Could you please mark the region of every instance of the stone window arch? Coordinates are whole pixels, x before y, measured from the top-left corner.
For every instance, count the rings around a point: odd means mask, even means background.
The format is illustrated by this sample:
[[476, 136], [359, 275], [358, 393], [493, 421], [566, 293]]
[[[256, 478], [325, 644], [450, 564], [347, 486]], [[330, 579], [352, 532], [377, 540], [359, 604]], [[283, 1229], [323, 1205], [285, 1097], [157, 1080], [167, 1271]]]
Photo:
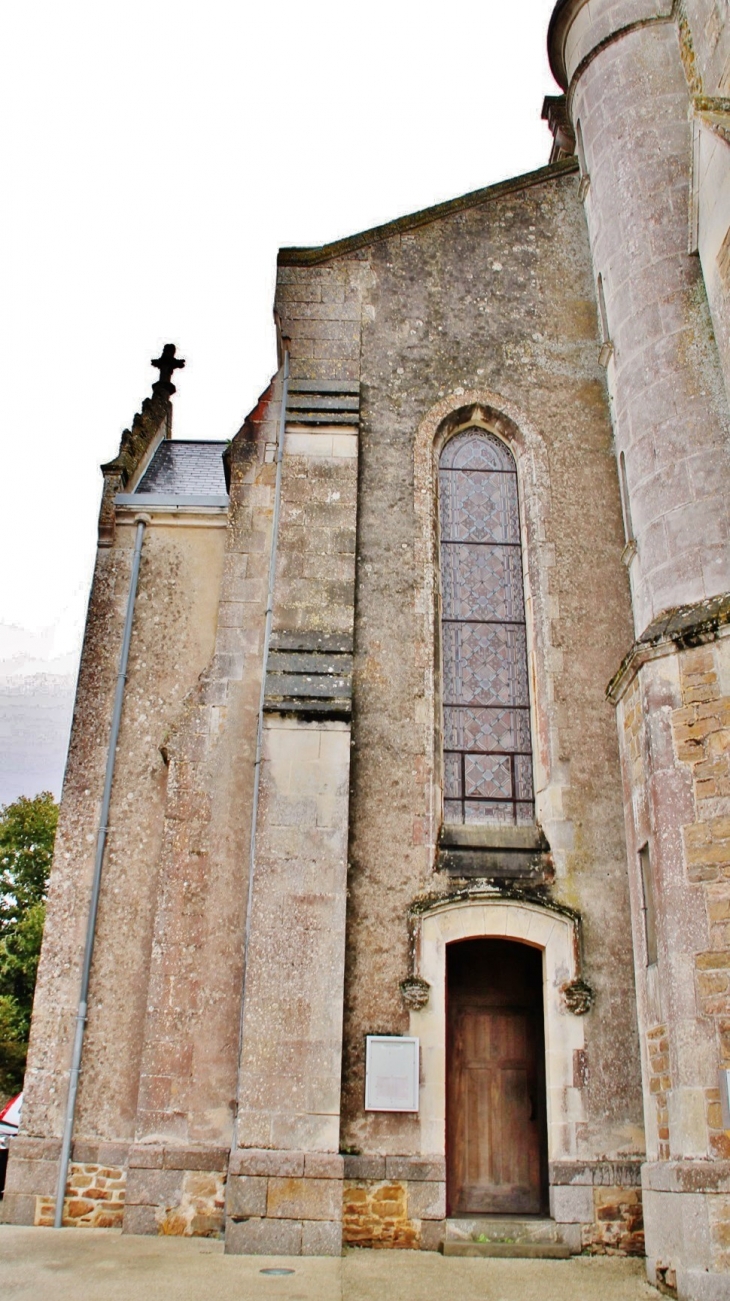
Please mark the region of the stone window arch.
[[455, 433], [443, 446], [438, 462], [440, 535], [444, 815], [445, 823], [533, 824], [534, 804], [527, 646], [517, 468], [511, 449], [495, 433], [474, 424]]

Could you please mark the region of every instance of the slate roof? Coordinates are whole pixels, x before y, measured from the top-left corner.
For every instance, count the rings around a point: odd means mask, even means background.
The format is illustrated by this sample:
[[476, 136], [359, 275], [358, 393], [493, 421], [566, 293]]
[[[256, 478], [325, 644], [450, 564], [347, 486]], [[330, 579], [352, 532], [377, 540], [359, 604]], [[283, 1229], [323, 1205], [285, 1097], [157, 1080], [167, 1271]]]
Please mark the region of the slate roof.
[[135, 491], [136, 494], [164, 494], [182, 497], [195, 495], [226, 496], [226, 488], [222, 456], [227, 446], [226, 442], [164, 440], [160, 443], [147, 469]]

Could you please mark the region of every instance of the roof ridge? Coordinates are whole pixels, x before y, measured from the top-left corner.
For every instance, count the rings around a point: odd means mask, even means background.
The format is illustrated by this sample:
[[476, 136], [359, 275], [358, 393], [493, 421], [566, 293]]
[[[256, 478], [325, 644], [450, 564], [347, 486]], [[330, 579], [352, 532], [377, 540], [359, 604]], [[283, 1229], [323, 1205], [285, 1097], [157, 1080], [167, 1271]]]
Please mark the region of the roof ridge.
[[284, 247], [279, 250], [277, 262], [279, 266], [313, 265], [333, 259], [367, 246], [475, 206], [499, 196], [519, 191], [577, 171], [580, 167], [577, 158], [573, 157], [541, 167], [533, 171], [451, 199], [322, 246], [306, 247]]

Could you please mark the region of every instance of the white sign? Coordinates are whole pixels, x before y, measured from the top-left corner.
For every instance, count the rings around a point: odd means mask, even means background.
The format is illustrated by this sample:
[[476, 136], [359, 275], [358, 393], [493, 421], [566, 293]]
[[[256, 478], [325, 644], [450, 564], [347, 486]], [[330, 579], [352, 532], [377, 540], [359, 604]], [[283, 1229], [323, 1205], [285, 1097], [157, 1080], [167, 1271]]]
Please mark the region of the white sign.
[[369, 1111], [418, 1112], [419, 1104], [419, 1039], [414, 1037], [380, 1036], [366, 1036], [366, 1068], [365, 1109]]

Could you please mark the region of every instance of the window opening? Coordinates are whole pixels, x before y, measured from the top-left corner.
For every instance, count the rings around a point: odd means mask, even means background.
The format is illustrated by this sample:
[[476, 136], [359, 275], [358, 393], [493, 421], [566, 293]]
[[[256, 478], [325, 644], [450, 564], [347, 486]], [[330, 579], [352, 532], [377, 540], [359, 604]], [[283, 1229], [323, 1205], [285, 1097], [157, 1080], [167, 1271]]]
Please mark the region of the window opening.
[[610, 336], [604, 288], [602, 276], [599, 272], [597, 279], [597, 292], [601, 332], [601, 347], [599, 353], [599, 363], [606, 368], [614, 349], [614, 346]]
[[526, 632], [516, 464], [510, 451], [495, 435], [478, 428], [467, 428], [449, 441], [441, 454], [439, 470], [441, 544], [444, 754], [444, 817], [448, 823], [534, 823], [534, 809]]
[[655, 900], [651, 867], [649, 846], [647, 842], [639, 851], [639, 857], [641, 873], [642, 897], [647, 963], [647, 967], [656, 964], [658, 957]]
[[598, 299], [602, 338], [602, 343], [605, 344], [609, 342], [610, 338], [604, 289], [602, 276], [600, 272], [597, 279]]
[[590, 177], [587, 166], [584, 147], [582, 127], [579, 119], [576, 124], [576, 148], [578, 157], [581, 176], [579, 187], [579, 196], [582, 200], [587, 193], [590, 183]]
[[626, 544], [631, 543], [634, 539], [630, 505], [626, 467], [625, 453], [621, 450], [619, 462], [621, 498]]
[[576, 145], [580, 169], [582, 176], [586, 175], [588, 170], [586, 163], [584, 148], [582, 128], [580, 120], [578, 120], [576, 126]]

